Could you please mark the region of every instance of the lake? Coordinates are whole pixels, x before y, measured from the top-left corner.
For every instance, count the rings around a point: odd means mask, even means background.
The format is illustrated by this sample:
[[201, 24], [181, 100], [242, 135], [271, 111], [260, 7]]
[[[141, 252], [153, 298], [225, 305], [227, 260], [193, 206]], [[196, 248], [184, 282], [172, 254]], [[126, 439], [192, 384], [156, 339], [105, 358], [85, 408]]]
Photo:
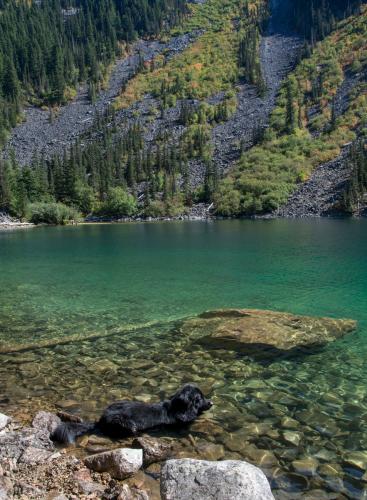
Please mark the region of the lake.
[[[40, 408], [60, 408], [80, 414], [86, 418], [95, 418], [107, 403], [119, 398], [132, 397], [148, 400], [170, 395], [184, 382], [193, 381], [201, 385], [216, 405], [191, 431], [196, 447], [184, 432], [176, 438], [187, 453], [210, 458], [245, 458], [261, 466], [270, 479], [277, 498], [325, 498], [317, 490], [342, 493], [348, 498], [364, 498], [367, 493], [363, 469], [367, 464], [367, 432], [365, 427], [367, 411], [367, 220], [302, 220], [182, 222], [43, 228], [0, 233], [0, 384], [0, 411], [26, 415]], [[360, 324], [357, 332], [308, 356], [276, 360], [265, 365], [231, 351], [207, 352], [199, 347], [192, 349], [179, 334], [179, 319], [207, 310], [224, 307], [262, 308], [304, 314], [356, 319]]]

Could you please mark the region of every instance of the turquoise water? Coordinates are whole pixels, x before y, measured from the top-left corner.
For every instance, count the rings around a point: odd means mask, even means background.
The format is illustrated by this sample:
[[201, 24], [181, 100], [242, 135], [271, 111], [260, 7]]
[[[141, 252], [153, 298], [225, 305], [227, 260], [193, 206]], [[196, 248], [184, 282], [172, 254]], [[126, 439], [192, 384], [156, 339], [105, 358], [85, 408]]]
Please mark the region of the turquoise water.
[[[362, 466], [351, 465], [348, 453], [362, 453], [367, 467], [367, 433], [363, 427], [367, 413], [367, 220], [280, 221], [231, 221], [83, 226], [0, 232], [0, 345], [4, 351], [29, 343], [34, 347], [25, 351], [0, 356], [0, 403], [3, 409], [59, 405], [88, 416], [97, 415], [106, 403], [117, 397], [155, 398], [174, 391], [183, 381], [194, 380], [205, 387], [216, 403], [207, 419], [221, 429], [217, 434], [198, 429], [197, 440], [223, 446], [225, 457], [239, 455], [263, 466], [279, 498], [320, 498], [314, 492], [320, 489], [353, 498], [366, 498]], [[214, 354], [188, 348], [177, 332], [175, 321], [211, 308], [240, 307], [271, 309], [296, 313], [351, 318], [359, 321], [359, 332], [308, 357], [280, 361], [264, 366], [231, 352]], [[318, 469], [312, 474], [297, 471], [293, 461], [317, 457]], [[36, 350], [38, 343], [67, 336], [80, 341]], [[300, 443], [295, 447], [283, 438], [286, 430], [301, 433]], [[325, 463], [334, 463], [338, 474], [334, 477], [325, 468]], [[244, 446], [235, 446], [228, 441], [228, 435], [237, 437]], [[271, 429], [253, 430], [254, 422], [265, 424]], [[286, 416], [295, 420], [294, 429], [282, 421]], [[274, 459], [261, 455], [266, 449]], [[101, 338], [88, 341], [90, 334]]]

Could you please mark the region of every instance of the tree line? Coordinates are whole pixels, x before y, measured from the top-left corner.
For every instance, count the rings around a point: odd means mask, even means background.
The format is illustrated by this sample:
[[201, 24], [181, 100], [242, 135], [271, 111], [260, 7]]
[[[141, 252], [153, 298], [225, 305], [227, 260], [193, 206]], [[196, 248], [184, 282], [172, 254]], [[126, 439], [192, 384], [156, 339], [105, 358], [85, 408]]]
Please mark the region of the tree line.
[[[22, 167], [18, 166], [12, 154], [9, 160], [0, 162], [0, 210], [19, 217], [28, 218], [34, 204], [50, 204], [53, 211], [55, 202], [70, 207], [85, 215], [91, 213], [110, 216], [134, 215], [138, 208], [146, 215], [158, 216], [166, 214], [192, 204], [194, 198], [209, 202], [217, 186], [218, 175], [211, 159], [210, 136], [206, 122], [190, 124], [177, 142], [166, 132], [162, 133], [151, 143], [147, 144], [144, 139], [144, 132], [138, 121], [133, 123], [117, 124], [115, 111], [111, 108], [103, 116], [97, 117], [92, 128], [61, 156], [55, 156], [50, 159], [35, 157], [29, 166]], [[204, 160], [205, 166], [205, 175], [203, 187], [200, 192], [194, 192], [190, 182], [189, 162], [194, 159]], [[186, 112], [183, 104], [182, 115]]]
[[310, 40], [312, 44], [328, 35], [335, 28], [338, 21], [342, 19], [358, 12], [365, 0], [294, 0], [292, 3], [292, 10], [291, 19], [294, 26], [300, 33]]

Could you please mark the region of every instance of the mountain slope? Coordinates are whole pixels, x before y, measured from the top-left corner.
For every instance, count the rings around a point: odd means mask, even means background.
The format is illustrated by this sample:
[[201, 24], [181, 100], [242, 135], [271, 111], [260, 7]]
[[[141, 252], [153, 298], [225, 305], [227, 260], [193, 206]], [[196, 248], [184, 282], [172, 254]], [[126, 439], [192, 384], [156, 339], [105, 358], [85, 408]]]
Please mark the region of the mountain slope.
[[262, 143], [243, 155], [239, 163], [222, 183], [216, 196], [217, 213], [227, 215], [253, 215], [277, 211], [297, 188], [297, 184], [308, 179], [312, 171], [318, 166], [332, 160], [338, 156], [343, 145], [366, 133], [367, 96], [366, 91], [366, 47], [367, 11], [365, 7], [361, 13], [341, 23], [336, 31], [316, 46], [311, 56], [303, 60], [284, 84], [270, 122], [270, 126]]
[[[209, 0], [187, 4], [168, 1], [160, 19], [176, 16], [177, 26], [160, 32], [160, 39], [141, 40], [130, 48], [130, 53], [118, 60], [100, 92], [94, 95], [93, 79], [77, 87], [76, 98], [55, 109], [26, 108], [26, 122], [14, 128], [5, 151], [6, 162], [0, 163], [0, 209], [22, 217], [32, 217], [32, 212], [55, 211], [54, 203], [61, 203], [83, 213], [104, 217], [156, 217], [206, 213], [209, 206], [219, 215], [238, 216], [273, 213], [289, 215], [294, 209], [280, 209], [305, 180], [310, 183], [293, 198], [298, 214], [304, 195], [314, 197], [313, 212], [323, 213], [328, 190], [330, 199], [340, 201], [343, 189], [349, 185], [347, 168], [341, 167], [339, 175], [331, 162], [340, 155], [343, 145], [356, 139], [365, 129], [366, 9], [341, 23], [334, 32], [315, 46], [302, 49], [302, 39], [292, 31], [296, 24], [293, 16], [303, 8], [307, 17], [308, 7], [303, 0]], [[338, 3], [315, 1], [312, 13], [318, 36], [335, 26], [335, 18], [343, 14]], [[323, 174], [310, 179], [313, 169], [324, 164]], [[348, 4], [355, 10], [359, 1]], [[325, 19], [326, 11], [331, 15], [328, 23]], [[312, 40], [316, 34], [306, 33]]]

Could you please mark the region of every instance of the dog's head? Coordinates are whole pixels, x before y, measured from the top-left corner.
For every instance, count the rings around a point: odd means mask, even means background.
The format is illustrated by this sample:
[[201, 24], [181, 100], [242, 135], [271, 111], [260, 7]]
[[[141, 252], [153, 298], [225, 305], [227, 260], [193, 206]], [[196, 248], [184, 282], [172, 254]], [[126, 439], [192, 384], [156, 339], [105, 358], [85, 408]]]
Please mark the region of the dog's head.
[[202, 413], [210, 409], [213, 405], [212, 401], [206, 399], [200, 389], [194, 385], [190, 384], [187, 384], [176, 393], [170, 400], [170, 412], [175, 419], [179, 422], [188, 423], [193, 421]]

